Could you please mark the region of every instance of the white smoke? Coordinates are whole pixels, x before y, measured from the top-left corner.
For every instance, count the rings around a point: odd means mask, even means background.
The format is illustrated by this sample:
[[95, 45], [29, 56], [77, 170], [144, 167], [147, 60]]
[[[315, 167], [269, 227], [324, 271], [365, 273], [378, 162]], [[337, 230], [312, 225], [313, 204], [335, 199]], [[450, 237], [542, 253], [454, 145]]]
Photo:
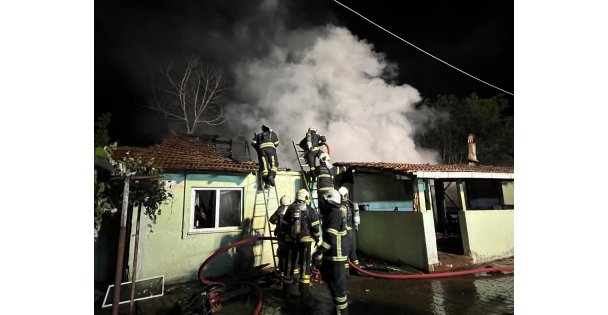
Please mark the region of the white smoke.
[[397, 85], [387, 82], [396, 70], [394, 65], [386, 61], [384, 55], [374, 52], [372, 45], [355, 37], [345, 28], [333, 26], [286, 32], [265, 57], [237, 65], [235, 87], [244, 103], [230, 105], [228, 116], [258, 133], [262, 123], [270, 126], [280, 136], [279, 156], [281, 166], [293, 168], [297, 166], [291, 141], [299, 142], [304, 136], [309, 127], [316, 127], [319, 133], [326, 136], [331, 150], [332, 161], [432, 163], [437, 161], [437, 153], [416, 147], [413, 140], [413, 124], [406, 118], [406, 114], [415, 111], [414, 105], [421, 100], [418, 90], [408, 85]]

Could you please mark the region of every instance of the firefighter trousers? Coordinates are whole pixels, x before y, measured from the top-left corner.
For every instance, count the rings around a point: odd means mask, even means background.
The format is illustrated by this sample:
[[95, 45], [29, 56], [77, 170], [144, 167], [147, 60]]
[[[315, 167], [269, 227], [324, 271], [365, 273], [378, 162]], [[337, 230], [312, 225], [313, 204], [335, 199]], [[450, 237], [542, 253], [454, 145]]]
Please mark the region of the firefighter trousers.
[[285, 288], [285, 286], [293, 283], [293, 276], [295, 272], [297, 267], [295, 266], [297, 258], [297, 248], [296, 243], [292, 242], [285, 242], [282, 249], [281, 254], [282, 258], [279, 259], [280, 263], [280, 267], [283, 284]]
[[347, 314], [347, 309], [348, 305], [347, 300], [347, 273], [343, 261], [337, 262], [329, 260], [323, 260], [321, 267], [321, 274], [324, 282], [326, 282], [329, 288], [333, 301], [335, 314]]
[[260, 170], [262, 174], [264, 182], [270, 185], [275, 186], [274, 179], [276, 176], [277, 169], [279, 165], [278, 158], [276, 153], [276, 149], [273, 147], [268, 147], [264, 148], [261, 148], [258, 153], [259, 155], [259, 160]]
[[[354, 230], [350, 229], [347, 233], [346, 237], [343, 240], [347, 249], [347, 256], [350, 261], [357, 265], [359, 264], [358, 258], [356, 252], [356, 238]], [[345, 267], [348, 271], [349, 266], [348, 261], [345, 263]]]
[[298, 265], [301, 266], [299, 283], [299, 287], [302, 298], [306, 303], [310, 303], [312, 300], [312, 296], [310, 292], [311, 278], [311, 272], [312, 242], [301, 241], [297, 243], [298, 261]]
[[306, 154], [306, 159], [311, 171], [314, 171], [315, 169], [316, 164], [316, 160], [320, 155], [323, 152], [317, 148], [316, 150], [310, 150], [306, 151], [305, 156]]

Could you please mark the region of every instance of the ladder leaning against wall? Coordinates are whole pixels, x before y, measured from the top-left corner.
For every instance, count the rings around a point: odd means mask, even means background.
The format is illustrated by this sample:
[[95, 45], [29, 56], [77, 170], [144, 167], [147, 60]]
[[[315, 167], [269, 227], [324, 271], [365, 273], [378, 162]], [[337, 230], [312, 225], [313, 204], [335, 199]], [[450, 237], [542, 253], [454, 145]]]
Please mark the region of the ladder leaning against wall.
[[[261, 173], [257, 171], [256, 180], [256, 190], [254, 207], [253, 211], [252, 220], [250, 227], [250, 234], [257, 236], [274, 236], [272, 232], [269, 216], [269, 208], [273, 211], [279, 206], [278, 194], [276, 186], [268, 189], [264, 189], [264, 184], [262, 178]], [[273, 259], [274, 269], [278, 271], [277, 254], [274, 246], [278, 244], [276, 240], [270, 240]], [[258, 255], [254, 255], [254, 258], [258, 258], [261, 263], [263, 256], [263, 246]], [[275, 208], [272, 208], [271, 202], [274, 202]]]
[[294, 141], [292, 141], [293, 148], [300, 166], [301, 173], [301, 177], [307, 191], [309, 192], [311, 200], [311, 205], [316, 212], [319, 213], [318, 206], [317, 208], [318, 202], [317, 182], [315, 181], [309, 182], [307, 178], [306, 173], [310, 171], [310, 167], [306, 161], [305, 152], [307, 151], [302, 150], [298, 150], [298, 149]]

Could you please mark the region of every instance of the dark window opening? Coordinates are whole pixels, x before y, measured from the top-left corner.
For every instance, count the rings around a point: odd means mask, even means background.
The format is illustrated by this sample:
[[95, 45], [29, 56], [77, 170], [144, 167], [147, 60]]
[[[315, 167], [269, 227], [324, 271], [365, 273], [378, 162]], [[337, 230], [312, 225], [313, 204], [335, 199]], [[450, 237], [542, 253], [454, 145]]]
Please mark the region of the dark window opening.
[[242, 218], [242, 191], [233, 189], [195, 189], [192, 229], [207, 229], [229, 227], [240, 227]]
[[[467, 197], [467, 206], [468, 210], [490, 210], [513, 209], [512, 184], [508, 185], [509, 181], [494, 180], [488, 179], [472, 179], [466, 181]], [[507, 201], [512, 204], [505, 204], [505, 192], [509, 191], [510, 187], [510, 196]]]

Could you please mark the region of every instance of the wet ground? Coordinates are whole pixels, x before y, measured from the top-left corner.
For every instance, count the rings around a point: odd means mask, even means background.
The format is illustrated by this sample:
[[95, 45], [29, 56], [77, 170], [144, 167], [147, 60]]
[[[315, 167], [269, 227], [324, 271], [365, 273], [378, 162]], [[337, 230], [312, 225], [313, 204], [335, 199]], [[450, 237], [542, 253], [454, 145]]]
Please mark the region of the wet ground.
[[[354, 276], [349, 276], [348, 285], [349, 314], [468, 314], [514, 314], [514, 272], [496, 272], [446, 278], [430, 279], [399, 280]], [[280, 298], [280, 286], [276, 283], [260, 279], [259, 283], [263, 293], [263, 306], [260, 314], [271, 315], [288, 314], [292, 315], [307, 314], [331, 314], [332, 301], [325, 283], [315, 281], [312, 288], [315, 298], [314, 309], [305, 308], [296, 295], [286, 302]], [[177, 307], [179, 301], [199, 293], [202, 287], [199, 283], [194, 282], [170, 287], [163, 297], [138, 302], [139, 314], [180, 314]], [[240, 291], [249, 292], [223, 303], [223, 310], [214, 314], [252, 314], [258, 300], [254, 290], [243, 287]], [[513, 265], [513, 259], [509, 259], [491, 264], [495, 266]], [[97, 308], [95, 314], [111, 314], [110, 309], [102, 309]], [[417, 271], [401, 266], [396, 267], [407, 273], [417, 273]], [[125, 304], [123, 309], [128, 310]]]

